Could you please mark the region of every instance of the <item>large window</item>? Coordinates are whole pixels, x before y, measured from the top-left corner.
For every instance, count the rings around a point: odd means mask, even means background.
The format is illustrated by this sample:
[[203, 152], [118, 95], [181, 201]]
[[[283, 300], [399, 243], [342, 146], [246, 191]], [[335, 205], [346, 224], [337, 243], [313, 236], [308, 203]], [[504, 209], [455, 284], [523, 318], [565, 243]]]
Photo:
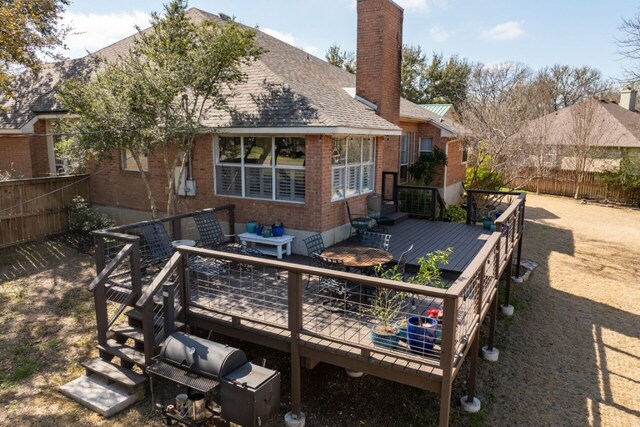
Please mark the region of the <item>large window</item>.
[[337, 200], [346, 198], [373, 191], [375, 180], [375, 146], [373, 137], [338, 137], [333, 139], [332, 162], [332, 200]]
[[297, 137], [252, 137], [220, 137], [217, 144], [216, 157], [216, 194], [260, 199], [305, 202], [305, 139]]

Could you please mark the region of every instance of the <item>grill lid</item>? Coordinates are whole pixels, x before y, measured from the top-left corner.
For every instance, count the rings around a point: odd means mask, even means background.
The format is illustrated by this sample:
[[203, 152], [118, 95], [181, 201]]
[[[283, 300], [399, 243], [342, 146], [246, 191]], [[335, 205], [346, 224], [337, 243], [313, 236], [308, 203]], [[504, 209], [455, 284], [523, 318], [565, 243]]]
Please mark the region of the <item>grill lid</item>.
[[175, 332], [168, 337], [164, 342], [160, 355], [161, 360], [180, 366], [187, 368], [192, 372], [218, 378], [222, 378], [247, 362], [246, 356], [244, 352], [236, 348], [180, 332]]

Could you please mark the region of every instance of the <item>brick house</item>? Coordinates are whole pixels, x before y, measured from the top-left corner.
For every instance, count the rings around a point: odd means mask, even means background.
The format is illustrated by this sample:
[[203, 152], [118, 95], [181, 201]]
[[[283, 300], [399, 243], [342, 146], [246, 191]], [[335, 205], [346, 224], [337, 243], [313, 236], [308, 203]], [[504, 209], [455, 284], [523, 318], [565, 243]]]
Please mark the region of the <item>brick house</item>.
[[[399, 172], [402, 181], [407, 179], [407, 167], [422, 152], [439, 147], [447, 152], [449, 163], [439, 176], [437, 184], [447, 202], [458, 202], [465, 167], [462, 158], [462, 143], [456, 139], [457, 125], [400, 97], [400, 67], [402, 40], [403, 10], [390, 0], [358, 0], [357, 77], [262, 32], [257, 31], [257, 41], [266, 51], [257, 61], [244, 69], [247, 78], [230, 101], [234, 112], [222, 111], [211, 114], [206, 124], [210, 132], [200, 135], [195, 142], [186, 176], [181, 181], [188, 194], [180, 197], [179, 210], [188, 211], [231, 203], [236, 204], [236, 220], [242, 232], [244, 222], [253, 219], [269, 224], [278, 219], [284, 222], [287, 233], [296, 235], [294, 252], [305, 253], [302, 237], [318, 232], [322, 233], [327, 243], [341, 241], [351, 232], [345, 202], [356, 212], [366, 212], [367, 195], [381, 190], [383, 172]], [[112, 160], [103, 162], [91, 177], [91, 200], [125, 222], [148, 214], [148, 203], [137, 167], [122, 153]], [[165, 200], [165, 180], [161, 159], [151, 154], [145, 162], [157, 201]], [[108, 58], [127, 51], [133, 40], [133, 35], [96, 53]], [[226, 18], [190, 8], [189, 15], [194, 21]]]

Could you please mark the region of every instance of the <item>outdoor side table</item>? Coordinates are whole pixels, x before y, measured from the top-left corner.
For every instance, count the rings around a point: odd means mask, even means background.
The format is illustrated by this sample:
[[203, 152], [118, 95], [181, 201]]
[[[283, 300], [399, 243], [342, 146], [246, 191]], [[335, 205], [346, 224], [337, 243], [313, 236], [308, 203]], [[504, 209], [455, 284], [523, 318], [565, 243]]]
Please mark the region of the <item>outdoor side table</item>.
[[291, 244], [295, 236], [289, 235], [285, 235], [277, 237], [264, 237], [260, 235], [244, 232], [246, 233], [239, 234], [238, 236], [242, 243], [246, 245], [248, 242], [260, 245], [259, 250], [267, 255], [277, 256], [278, 259], [282, 259], [283, 255], [283, 246], [286, 255], [291, 255]]

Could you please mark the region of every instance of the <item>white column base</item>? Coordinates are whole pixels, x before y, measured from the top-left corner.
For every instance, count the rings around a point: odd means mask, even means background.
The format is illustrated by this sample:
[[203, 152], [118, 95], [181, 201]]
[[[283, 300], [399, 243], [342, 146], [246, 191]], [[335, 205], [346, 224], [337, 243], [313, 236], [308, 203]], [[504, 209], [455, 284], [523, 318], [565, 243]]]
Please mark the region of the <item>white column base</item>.
[[484, 359], [491, 362], [497, 362], [499, 358], [499, 349], [495, 347], [492, 348], [494, 349], [489, 350], [487, 346], [483, 346], [485, 347], [482, 347], [482, 354]]
[[305, 425], [305, 417], [304, 413], [301, 413], [297, 416], [290, 412], [288, 412], [284, 417], [285, 426], [290, 427], [304, 427]]
[[479, 399], [475, 397], [474, 397], [472, 402], [468, 402], [467, 400], [467, 396], [465, 395], [460, 399], [463, 410], [469, 413], [477, 413], [481, 408], [481, 403]]
[[363, 372], [359, 371], [352, 370], [347, 368], [345, 368], [345, 371], [348, 376], [352, 378], [359, 378], [363, 376], [364, 374]]
[[509, 317], [513, 316], [514, 312], [514, 307], [511, 305], [501, 305], [501, 310], [503, 314]]

